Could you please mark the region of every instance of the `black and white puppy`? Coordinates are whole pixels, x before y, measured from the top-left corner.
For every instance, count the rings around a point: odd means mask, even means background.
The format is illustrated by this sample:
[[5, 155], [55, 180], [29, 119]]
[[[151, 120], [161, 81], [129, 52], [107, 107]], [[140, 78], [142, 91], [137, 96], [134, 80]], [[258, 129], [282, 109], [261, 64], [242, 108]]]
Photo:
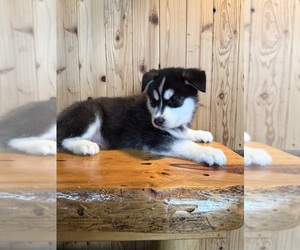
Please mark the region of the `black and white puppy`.
[[108, 149], [120, 149], [127, 148], [144, 150], [159, 155], [183, 158], [197, 162], [205, 162], [210, 165], [222, 165], [226, 163], [226, 157], [222, 150], [207, 146], [202, 146], [194, 142], [210, 142], [214, 139], [211, 133], [199, 130], [195, 131], [189, 128], [195, 113], [198, 101], [197, 90], [205, 92], [206, 86], [206, 77], [205, 72], [197, 69], [166, 68], [159, 70], [151, 70], [145, 73], [142, 80], [142, 92], [147, 92], [137, 96], [109, 98], [104, 97], [75, 103], [67, 108], [58, 116], [57, 125], [57, 142], [59, 148], [80, 155], [96, 155], [99, 151], [99, 146]]

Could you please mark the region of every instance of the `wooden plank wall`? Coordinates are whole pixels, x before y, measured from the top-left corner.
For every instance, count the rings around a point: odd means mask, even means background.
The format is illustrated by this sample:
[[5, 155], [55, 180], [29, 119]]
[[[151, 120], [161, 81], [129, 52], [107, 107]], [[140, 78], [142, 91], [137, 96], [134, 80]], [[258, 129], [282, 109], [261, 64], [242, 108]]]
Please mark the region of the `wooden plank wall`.
[[[150, 250], [188, 250], [192, 249], [197, 250], [211, 250], [215, 249], [232, 250], [244, 250], [243, 232], [243, 228], [238, 229], [227, 232], [222, 232], [206, 233], [195, 235], [195, 238], [188, 237], [188, 239], [175, 239], [171, 236], [173, 240], [165, 240], [162, 235], [162, 239], [156, 240], [148, 240], [146, 241], [142, 239], [138, 241], [131, 241], [130, 234], [127, 241], [115, 241], [111, 242], [107, 241], [99, 242], [58, 242], [57, 247], [58, 250], [70, 250], [68, 249], [76, 250], [83, 249], [94, 250], [98, 249], [109, 250], [123, 250], [127, 249]], [[146, 233], [144, 237], [149, 237]]]
[[297, 0], [266, 0], [262, 1], [258, 0], [247, 0], [245, 6], [245, 67], [244, 71], [245, 77], [245, 130], [249, 132], [253, 139], [284, 150], [300, 150], [300, 108], [300, 50], [299, 46], [300, 36], [300, 2]]
[[41, 1], [27, 0], [1, 0], [0, 3], [0, 97], [0, 115], [16, 107], [32, 101], [45, 100], [56, 96], [56, 1], [48, 0]]
[[125, 96], [140, 93], [142, 76], [144, 72], [152, 68], [180, 66], [185, 67], [200, 67], [206, 71], [208, 83], [206, 94], [199, 93], [200, 97], [199, 109], [193, 127], [197, 129], [210, 130], [215, 136], [215, 140], [223, 143], [234, 150], [243, 148], [243, 104], [242, 81], [243, 73], [242, 52], [243, 32], [242, 17], [242, 1], [236, 0], [217, 0], [213, 1], [197, 0], [117, 0], [113, 1], [73, 0], [57, 0], [57, 7], [58, 23], [57, 27], [58, 41], [57, 94], [59, 111], [75, 101], [85, 99], [89, 97], [110, 96]]

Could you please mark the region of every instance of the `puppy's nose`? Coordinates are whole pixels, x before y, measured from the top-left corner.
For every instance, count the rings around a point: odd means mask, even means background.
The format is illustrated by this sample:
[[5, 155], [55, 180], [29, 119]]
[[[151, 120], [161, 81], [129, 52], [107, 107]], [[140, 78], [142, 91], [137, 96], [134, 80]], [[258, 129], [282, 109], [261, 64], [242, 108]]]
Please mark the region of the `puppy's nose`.
[[162, 125], [164, 122], [165, 121], [164, 118], [160, 117], [154, 119], [154, 123], [159, 126], [163, 126]]

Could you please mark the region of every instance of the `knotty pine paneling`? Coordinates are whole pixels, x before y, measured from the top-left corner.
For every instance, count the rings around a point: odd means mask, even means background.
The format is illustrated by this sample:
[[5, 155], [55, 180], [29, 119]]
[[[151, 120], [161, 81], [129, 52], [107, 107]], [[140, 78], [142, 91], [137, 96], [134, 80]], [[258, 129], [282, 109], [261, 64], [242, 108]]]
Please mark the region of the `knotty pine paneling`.
[[0, 97], [0, 115], [14, 108], [32, 101], [46, 100], [56, 95], [56, 1], [48, 0], [41, 1], [25, 0], [14, 0], [10, 1], [2, 0], [0, 3]]
[[300, 55], [298, 43], [300, 38], [299, 29], [299, 19], [297, 10], [299, 10], [299, 1], [292, 0], [286, 1], [278, 1], [268, 0], [262, 1], [254, 0], [252, 1], [248, 0], [245, 10], [247, 20], [245, 24], [247, 37], [245, 45], [245, 56], [247, 63], [245, 83], [245, 130], [248, 131], [254, 141], [259, 141], [275, 147], [286, 150], [299, 150], [300, 146], [299, 125], [300, 125], [299, 118], [299, 101], [300, 85], [299, 71]]

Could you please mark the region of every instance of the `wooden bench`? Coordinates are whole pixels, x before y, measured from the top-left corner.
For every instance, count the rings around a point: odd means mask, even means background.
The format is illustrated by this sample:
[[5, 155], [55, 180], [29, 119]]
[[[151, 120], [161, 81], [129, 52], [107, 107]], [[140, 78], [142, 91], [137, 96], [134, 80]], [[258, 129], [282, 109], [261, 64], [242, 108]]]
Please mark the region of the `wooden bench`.
[[[170, 240], [157, 243], [163, 249], [179, 249], [183, 246], [199, 246], [199, 244], [224, 246], [230, 249], [239, 249], [237, 241], [241, 241], [243, 237], [242, 230], [233, 230], [243, 224], [243, 158], [217, 142], [210, 145], [223, 149], [229, 161], [225, 167], [213, 167], [173, 158], [163, 158], [137, 151], [101, 151], [99, 155], [91, 157], [83, 157], [62, 153], [57, 155], [57, 177], [56, 173], [56, 157], [38, 157], [20, 154], [0, 153], [0, 188], [1, 196], [0, 219], [1, 223], [0, 234], [0, 245], [3, 249], [20, 244], [32, 249], [46, 248], [55, 244], [56, 232], [58, 242], [69, 242], [74, 250], [92, 240], [95, 246], [103, 241], [142, 240]], [[294, 239], [299, 231], [300, 158], [260, 143], [252, 142], [247, 145], [265, 149], [273, 156], [273, 163], [269, 166], [250, 166], [245, 168], [245, 249], [252, 249], [256, 246], [262, 247], [283, 245], [282, 239], [286, 239], [286, 249], [290, 249], [288, 239]], [[57, 215], [55, 202], [56, 184], [58, 193], [57, 206]], [[186, 239], [180, 242], [173, 239]]]
[[[55, 245], [56, 237], [56, 156], [49, 156], [43, 157], [12, 153], [0, 153], [0, 238], [0, 242], [5, 245], [0, 244], [0, 249], [21, 249], [20, 246], [24, 249], [47, 249], [50, 245]], [[43, 242], [46, 244], [35, 246], [33, 242]], [[21, 246], [12, 245], [14, 241]]]
[[65, 153], [59, 153], [57, 157], [57, 219], [58, 241], [92, 241], [115, 240], [138, 240], [186, 238], [196, 238], [203, 233], [227, 231], [239, 228], [243, 225], [243, 185], [244, 181], [243, 170], [243, 158], [226, 147], [219, 143], [214, 142], [207, 145], [222, 149], [226, 155], [228, 160], [226, 166], [209, 166], [179, 159], [160, 157], [147, 153], [133, 150], [115, 151], [108, 151], [102, 150], [98, 155], [89, 157], [77, 156]]
[[251, 142], [246, 144], [247, 146], [264, 149], [272, 156], [273, 160], [269, 166], [249, 166], [245, 167], [245, 213], [244, 242], [244, 250], [261, 249], [289, 249], [294, 250], [299, 249], [300, 221], [300, 158], [264, 144], [256, 142]]

